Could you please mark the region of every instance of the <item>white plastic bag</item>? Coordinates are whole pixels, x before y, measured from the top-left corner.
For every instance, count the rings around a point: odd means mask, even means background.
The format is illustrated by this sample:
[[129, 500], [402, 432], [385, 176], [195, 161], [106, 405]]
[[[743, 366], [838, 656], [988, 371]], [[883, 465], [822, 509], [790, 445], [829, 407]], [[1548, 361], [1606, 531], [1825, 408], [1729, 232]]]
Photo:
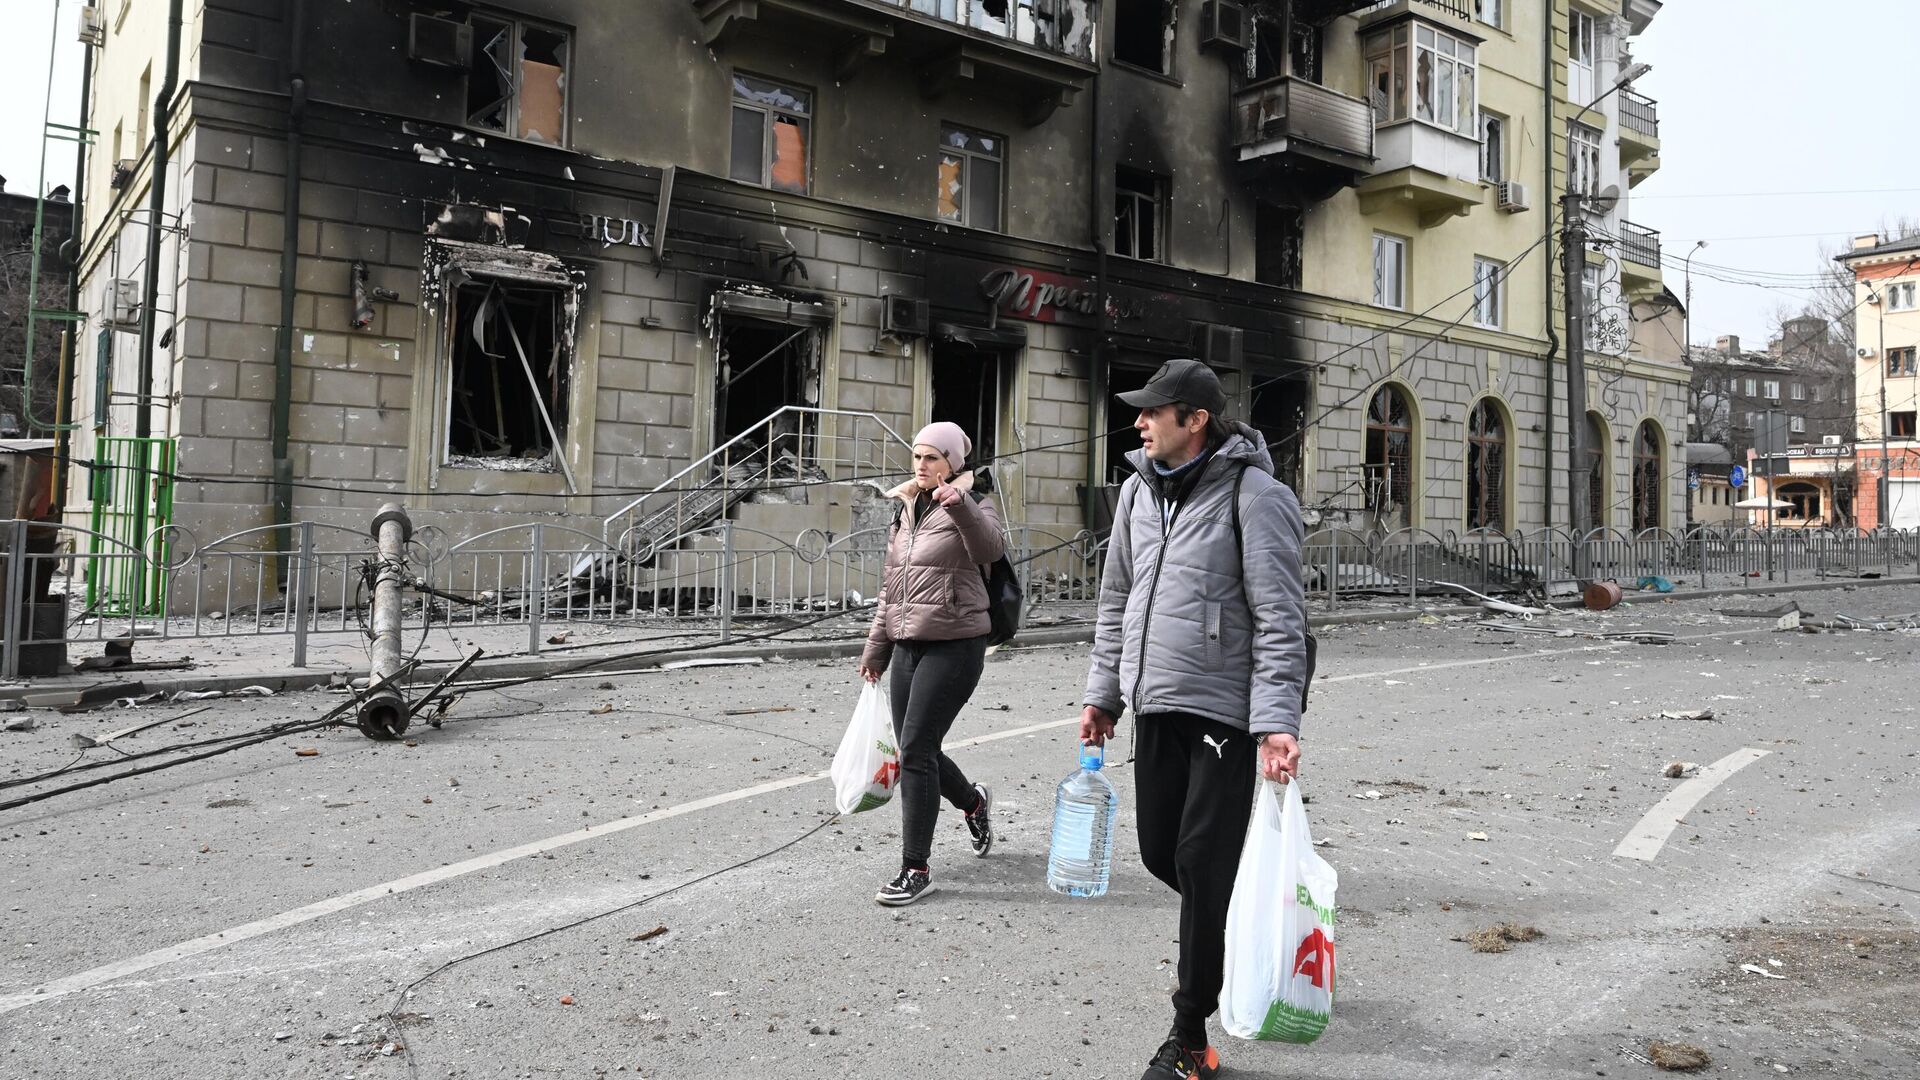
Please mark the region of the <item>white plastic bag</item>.
[[889, 695], [880, 682], [864, 685], [849, 725], [832, 762], [830, 777], [834, 785], [836, 810], [841, 813], [858, 813], [885, 805], [893, 795], [899, 779], [899, 759], [893, 727]]
[[1261, 781], [1235, 882], [1226, 926], [1226, 959], [1220, 1010], [1224, 1030], [1238, 1038], [1303, 1043], [1316, 1040], [1331, 1019], [1335, 972], [1334, 924], [1337, 871], [1314, 851], [1298, 780], [1283, 786]]

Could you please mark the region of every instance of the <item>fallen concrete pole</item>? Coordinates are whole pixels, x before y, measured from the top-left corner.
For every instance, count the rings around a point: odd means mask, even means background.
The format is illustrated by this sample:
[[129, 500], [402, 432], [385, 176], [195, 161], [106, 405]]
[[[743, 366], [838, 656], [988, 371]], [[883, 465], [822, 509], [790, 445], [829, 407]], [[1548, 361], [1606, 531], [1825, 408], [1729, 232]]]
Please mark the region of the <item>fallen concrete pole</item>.
[[405, 557], [412, 524], [404, 509], [396, 502], [383, 505], [373, 520], [372, 532], [378, 543], [379, 562], [373, 588], [372, 637], [369, 646], [370, 686], [379, 687], [360, 706], [358, 726], [369, 738], [385, 740], [398, 739], [406, 731], [412, 713], [398, 687], [386, 685], [397, 676], [402, 666], [403, 595], [407, 579]]

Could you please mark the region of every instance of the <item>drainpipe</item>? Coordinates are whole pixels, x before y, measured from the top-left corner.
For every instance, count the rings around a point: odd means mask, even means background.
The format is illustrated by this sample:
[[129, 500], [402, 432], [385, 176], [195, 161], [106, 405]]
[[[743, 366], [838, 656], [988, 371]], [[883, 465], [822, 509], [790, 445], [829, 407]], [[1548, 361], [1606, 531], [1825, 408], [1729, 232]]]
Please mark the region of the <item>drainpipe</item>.
[[[1553, 306], [1555, 261], [1549, 256], [1543, 260], [1543, 309], [1548, 347], [1545, 359], [1545, 450], [1543, 455], [1544, 473], [1542, 488], [1543, 529], [1552, 529], [1554, 486], [1552, 482], [1553, 459], [1555, 382], [1554, 363], [1560, 344], [1554, 328], [1555, 323]], [[1543, 116], [1545, 128], [1542, 193], [1555, 191], [1552, 165], [1554, 104], [1553, 60], [1554, 6], [1544, 7], [1545, 25], [1543, 36]], [[1550, 250], [1553, 232], [1553, 207], [1559, 203], [1544, 203], [1543, 226], [1544, 240]], [[1569, 415], [1569, 432], [1577, 420]]]
[[1104, 87], [1101, 76], [1096, 73], [1092, 95], [1089, 158], [1089, 215], [1090, 237], [1096, 256], [1094, 290], [1100, 306], [1099, 330], [1089, 356], [1088, 442], [1086, 452], [1086, 494], [1083, 507], [1083, 521], [1090, 527], [1096, 519], [1095, 508], [1101, 504], [1102, 477], [1097, 450], [1104, 434], [1100, 420], [1100, 406], [1107, 398], [1108, 378], [1104, 361], [1110, 334], [1107, 297], [1105, 292], [1108, 252], [1103, 238], [1101, 205], [1101, 103]]
[[142, 439], [150, 437], [152, 424], [151, 411], [156, 319], [167, 175], [171, 158], [170, 133], [173, 99], [178, 86], [179, 61], [182, 32], [183, 0], [169, 0], [167, 54], [163, 82], [154, 105], [154, 146], [145, 265], [146, 271], [139, 337], [138, 407], [136, 413], [135, 435]]
[[274, 391], [270, 421], [275, 559], [276, 582], [283, 592], [288, 582], [287, 554], [291, 545], [290, 527], [293, 519], [292, 473], [289, 446], [290, 414], [293, 377], [292, 354], [296, 290], [303, 148], [302, 130], [307, 103], [307, 86], [304, 76], [304, 65], [307, 0], [293, 0], [288, 26], [288, 123], [283, 201], [283, 229], [279, 286], [280, 308], [274, 356]]
[[[56, 410], [57, 446], [51, 502], [51, 515], [56, 520], [62, 519], [67, 498], [66, 490], [70, 471], [71, 435], [67, 410], [71, 405], [83, 343], [80, 323], [69, 322], [67, 332], [67, 355], [59, 379]], [[71, 265], [67, 290], [66, 311], [78, 311], [80, 303], [80, 273], [84, 217], [87, 140], [83, 137], [76, 140], [76, 160], [72, 199], [70, 236], [61, 249], [61, 257]], [[91, 113], [91, 86], [93, 71], [93, 47], [87, 46], [83, 50], [79, 127], [87, 128]]]
[[[372, 638], [368, 646], [370, 666], [369, 687], [395, 680], [401, 670], [402, 604], [406, 580], [406, 545], [411, 537], [411, 521], [399, 503], [385, 503], [373, 519], [372, 532], [378, 543], [380, 560], [373, 591], [372, 614]], [[362, 732], [372, 739], [387, 740], [398, 738], [407, 728], [410, 715], [407, 703], [397, 687], [387, 686], [370, 694], [361, 705], [358, 722]]]

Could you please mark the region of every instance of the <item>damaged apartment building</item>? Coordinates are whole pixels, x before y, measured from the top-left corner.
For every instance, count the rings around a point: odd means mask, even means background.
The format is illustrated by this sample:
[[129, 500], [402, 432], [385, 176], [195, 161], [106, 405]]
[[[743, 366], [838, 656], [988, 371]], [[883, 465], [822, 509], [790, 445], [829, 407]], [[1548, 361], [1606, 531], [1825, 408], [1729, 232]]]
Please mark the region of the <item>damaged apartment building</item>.
[[[1598, 522], [1623, 527], [1681, 520], [1686, 372], [1638, 354], [1628, 305], [1660, 291], [1659, 237], [1630, 224], [1626, 191], [1659, 164], [1654, 103], [1612, 86], [1657, 0], [1247, 0], [504, 0], [500, 3], [116, 0], [87, 9], [93, 84], [86, 124], [103, 134], [88, 170], [80, 270], [88, 321], [72, 388], [76, 455], [172, 462], [173, 480], [75, 481], [66, 505], [130, 498], [201, 539], [303, 519], [362, 529], [371, 509], [396, 496], [454, 540], [536, 517], [596, 535], [646, 491], [706, 480], [756, 445], [781, 445], [793, 472], [880, 484], [890, 437], [945, 418], [971, 430], [1007, 519], [1061, 535], [1103, 526], [1135, 436], [1111, 395], [1138, 386], [1165, 358], [1196, 355], [1226, 372], [1236, 416], [1261, 428], [1314, 521], [1362, 530], [1505, 531], [1565, 523], [1566, 448], [1556, 193], [1570, 185], [1588, 199], [1589, 412]], [[767, 527], [854, 529], [851, 494]]]

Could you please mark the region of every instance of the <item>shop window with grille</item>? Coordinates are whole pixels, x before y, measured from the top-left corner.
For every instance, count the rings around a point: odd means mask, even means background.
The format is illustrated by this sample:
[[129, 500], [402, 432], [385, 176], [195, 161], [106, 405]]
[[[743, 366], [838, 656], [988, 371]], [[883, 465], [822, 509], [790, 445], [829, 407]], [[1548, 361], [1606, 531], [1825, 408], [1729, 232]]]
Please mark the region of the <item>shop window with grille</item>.
[[1502, 410], [1492, 399], [1484, 399], [1475, 405], [1469, 417], [1467, 529], [1503, 530], [1506, 526], [1505, 509], [1509, 469], [1508, 430]]
[[1413, 410], [1406, 394], [1397, 386], [1390, 385], [1379, 388], [1368, 407], [1365, 435], [1364, 479], [1366, 506], [1380, 524], [1389, 527], [1406, 527], [1412, 524], [1411, 505], [1414, 491]]
[[1633, 472], [1633, 526], [1636, 531], [1661, 528], [1662, 484], [1662, 449], [1658, 429], [1650, 422], [1643, 422], [1637, 432], [1634, 445]]
[[469, 60], [466, 109], [467, 125], [511, 137], [558, 146], [567, 146], [567, 92], [570, 51], [570, 35], [562, 30], [518, 20], [477, 14], [471, 18], [473, 50]]

